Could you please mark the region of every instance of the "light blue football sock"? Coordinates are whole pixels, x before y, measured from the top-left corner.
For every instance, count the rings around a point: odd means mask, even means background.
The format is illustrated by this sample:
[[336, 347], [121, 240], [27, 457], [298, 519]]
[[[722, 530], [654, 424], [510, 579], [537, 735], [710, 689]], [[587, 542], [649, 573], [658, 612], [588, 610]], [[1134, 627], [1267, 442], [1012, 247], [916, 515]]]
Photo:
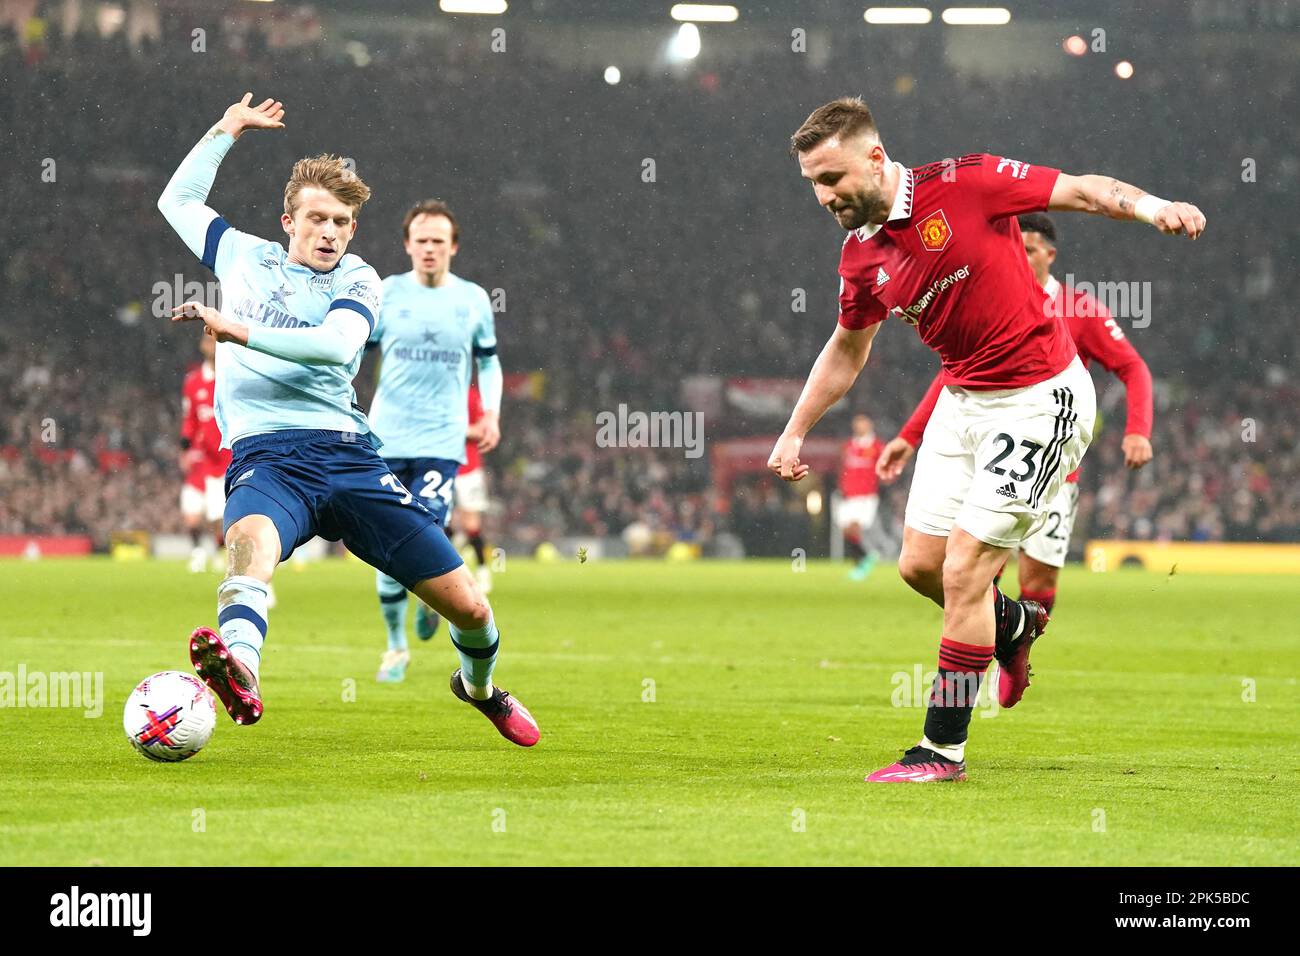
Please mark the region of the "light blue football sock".
[[397, 580], [382, 572], [376, 571], [376, 585], [382, 614], [387, 630], [388, 650], [407, 650], [406, 619], [408, 602], [406, 589]]
[[466, 630], [457, 627], [448, 621], [451, 640], [460, 657], [462, 673], [467, 682], [478, 688], [486, 688], [490, 686], [499, 647], [499, 632], [490, 613], [487, 625], [480, 628]]
[[231, 576], [222, 581], [218, 589], [218, 625], [222, 640], [232, 655], [243, 663], [257, 676], [259, 671], [261, 651], [268, 628], [267, 612], [268, 584], [250, 576]]

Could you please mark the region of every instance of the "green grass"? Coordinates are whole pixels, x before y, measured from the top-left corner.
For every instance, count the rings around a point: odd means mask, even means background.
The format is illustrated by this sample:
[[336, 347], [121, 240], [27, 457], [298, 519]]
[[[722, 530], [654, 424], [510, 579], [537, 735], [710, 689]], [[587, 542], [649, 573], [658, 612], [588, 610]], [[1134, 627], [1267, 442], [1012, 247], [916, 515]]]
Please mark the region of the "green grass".
[[[934, 666], [940, 615], [882, 565], [865, 584], [851, 584], [839, 567], [814, 563], [798, 574], [785, 562], [510, 564], [492, 597], [504, 634], [498, 681], [524, 699], [543, 727], [542, 742], [531, 751], [513, 747], [446, 689], [456, 659], [443, 630], [431, 645], [416, 645], [407, 683], [380, 686], [372, 679], [384, 644], [370, 570], [350, 561], [282, 569], [263, 668], [266, 715], [256, 727], [238, 728], [224, 716], [205, 751], [181, 765], [152, 764], [136, 755], [123, 737], [120, 710], [135, 682], [157, 669], [188, 669], [184, 640], [192, 626], [213, 619], [216, 576], [190, 576], [179, 563], [5, 562], [5, 604], [0, 624], [0, 671], [103, 671], [106, 703], [100, 720], [73, 709], [0, 709], [0, 864], [118, 865], [415, 864], [935, 864], [1255, 865], [1300, 863], [1295, 727], [1300, 723], [1293, 577], [1065, 573], [1056, 620], [1034, 653], [1036, 681], [1018, 708], [973, 720], [967, 784], [940, 786], [866, 786], [861, 778], [919, 738], [923, 711], [893, 704], [898, 676]], [[1245, 679], [1254, 680], [1255, 701], [1242, 700]]]

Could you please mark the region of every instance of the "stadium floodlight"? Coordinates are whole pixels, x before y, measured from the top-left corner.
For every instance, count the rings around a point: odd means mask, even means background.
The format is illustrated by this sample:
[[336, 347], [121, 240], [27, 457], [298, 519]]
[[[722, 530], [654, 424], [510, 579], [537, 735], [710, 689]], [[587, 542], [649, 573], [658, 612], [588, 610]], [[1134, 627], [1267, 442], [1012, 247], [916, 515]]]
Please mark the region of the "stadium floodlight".
[[1011, 18], [1010, 10], [1006, 8], [955, 7], [945, 9], [942, 14], [942, 19], [945, 24], [952, 25], [1004, 25], [1010, 22]]
[[1080, 35], [1072, 35], [1063, 41], [1063, 49], [1069, 54], [1073, 56], [1082, 56], [1086, 54], [1088, 50], [1087, 42]]
[[507, 0], [439, 0], [440, 10], [445, 13], [460, 14], [504, 14], [508, 7]]
[[699, 55], [701, 48], [700, 31], [694, 23], [684, 22], [670, 44], [669, 50], [672, 58], [678, 60], [693, 60]]
[[612, 85], [617, 85], [621, 80], [621, 72], [617, 66], [612, 65], [607, 67], [604, 73], [604, 79], [607, 84]]
[[932, 15], [930, 9], [915, 7], [872, 7], [864, 10], [864, 19], [868, 24], [879, 25], [897, 25], [912, 24], [919, 25], [931, 23]]
[[737, 21], [739, 14], [738, 8], [732, 5], [683, 3], [678, 3], [671, 8], [670, 15], [674, 20], [693, 22], [713, 22], [720, 23]]
[[1125, 60], [1117, 63], [1114, 69], [1117, 77], [1126, 80], [1131, 78], [1134, 74], [1134, 68], [1131, 62]]

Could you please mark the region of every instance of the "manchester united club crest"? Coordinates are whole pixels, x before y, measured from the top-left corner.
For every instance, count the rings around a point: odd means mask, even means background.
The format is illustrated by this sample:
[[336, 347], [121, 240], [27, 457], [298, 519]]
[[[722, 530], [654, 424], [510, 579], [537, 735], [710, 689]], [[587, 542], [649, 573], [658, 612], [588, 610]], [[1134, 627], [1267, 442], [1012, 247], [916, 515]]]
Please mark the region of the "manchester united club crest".
[[916, 227], [923, 245], [928, 251], [939, 252], [943, 250], [949, 242], [952, 236], [952, 231], [941, 209], [922, 220]]

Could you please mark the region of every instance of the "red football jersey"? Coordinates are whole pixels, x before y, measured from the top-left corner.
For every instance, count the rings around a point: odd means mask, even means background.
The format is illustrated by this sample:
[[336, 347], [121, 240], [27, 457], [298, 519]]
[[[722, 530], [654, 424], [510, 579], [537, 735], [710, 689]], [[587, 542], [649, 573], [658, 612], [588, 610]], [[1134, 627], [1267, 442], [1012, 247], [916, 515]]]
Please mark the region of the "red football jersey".
[[[476, 441], [466, 440], [466, 460], [457, 473], [461, 475], [467, 474], [481, 467], [482, 459]], [[482, 418], [483, 408], [477, 384], [472, 382], [468, 390], [469, 424], [474, 424]]]
[[983, 153], [909, 169], [895, 163], [901, 177], [888, 222], [855, 230], [845, 238], [841, 257], [840, 324], [849, 329], [863, 329], [892, 315], [915, 327], [924, 342], [941, 355], [943, 383], [978, 389], [1020, 388], [1044, 381], [1063, 371], [1077, 354], [1064, 320], [1044, 310], [1044, 295], [1027, 262], [1015, 214], [1045, 209], [1060, 171]]
[[839, 483], [840, 493], [847, 498], [874, 495], [878, 493], [878, 480], [875, 469], [877, 461], [883, 449], [883, 443], [874, 436], [862, 443], [856, 438], [849, 439], [844, 445]]
[[[1125, 434], [1138, 434], [1150, 439], [1153, 421], [1153, 387], [1149, 369], [1104, 305], [1086, 292], [1066, 286], [1050, 275], [1045, 288], [1050, 313], [1066, 319], [1070, 334], [1085, 365], [1095, 361], [1122, 381], [1126, 387], [1127, 413]], [[919, 445], [943, 384], [941, 372], [931, 383], [925, 395], [898, 434], [912, 445]], [[1077, 469], [1067, 477], [1067, 481], [1078, 481]]]
[[203, 459], [193, 466], [186, 475], [186, 483], [202, 488], [205, 478], [223, 476], [231, 461], [231, 450], [221, 448], [221, 436], [214, 412], [215, 373], [210, 365], [204, 363], [190, 370], [183, 382], [183, 403], [181, 429], [182, 441], [203, 453]]

